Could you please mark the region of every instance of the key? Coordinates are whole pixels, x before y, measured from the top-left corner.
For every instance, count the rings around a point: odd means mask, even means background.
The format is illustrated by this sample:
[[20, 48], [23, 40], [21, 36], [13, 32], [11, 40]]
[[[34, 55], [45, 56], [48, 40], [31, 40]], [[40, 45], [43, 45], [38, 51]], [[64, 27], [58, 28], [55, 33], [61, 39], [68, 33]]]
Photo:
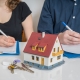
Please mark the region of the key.
[[30, 73], [34, 73], [34, 71], [33, 71], [26, 66], [25, 65], [24, 63], [21, 63], [22, 65], [26, 70], [27, 71], [32, 72]]
[[18, 66], [16, 66], [15, 69], [19, 69], [22, 70], [22, 67]]
[[16, 64], [20, 62], [20, 60], [15, 60], [14, 59], [13, 64]]
[[10, 67], [13, 69], [16, 67], [12, 65]]
[[24, 65], [28, 67], [33, 67], [28, 64], [23, 63]]
[[11, 69], [11, 73], [13, 74], [14, 73], [14, 69], [12, 67]]
[[18, 65], [17, 69], [24, 70], [24, 71], [27, 70], [23, 67], [19, 67]]
[[10, 66], [8, 66], [8, 69], [12, 72], [10, 73], [14, 73], [14, 70], [16, 66], [15, 64], [10, 64]]
[[12, 67], [8, 66], [8, 69], [11, 70], [11, 68]]

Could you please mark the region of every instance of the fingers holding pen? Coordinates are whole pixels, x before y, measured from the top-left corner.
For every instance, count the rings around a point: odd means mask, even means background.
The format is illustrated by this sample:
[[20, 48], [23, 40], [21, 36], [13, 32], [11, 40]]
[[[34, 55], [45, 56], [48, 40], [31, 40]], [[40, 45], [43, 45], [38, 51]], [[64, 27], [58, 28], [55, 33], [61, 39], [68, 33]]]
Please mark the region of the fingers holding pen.
[[74, 32], [76, 31], [71, 31], [67, 30], [69, 35], [76, 38], [80, 39], [80, 33]]
[[61, 33], [58, 35], [59, 39], [62, 44], [80, 44], [80, 34], [76, 32], [68, 30], [64, 31], [66, 32]]
[[66, 31], [67, 36], [65, 37], [70, 41], [75, 42], [79, 42], [80, 44], [80, 34], [76, 32], [72, 31]]
[[[62, 22], [62, 23], [68, 30], [66, 30], [65, 32], [62, 33], [62, 34], [59, 34], [59, 38], [60, 38], [60, 40], [63, 44], [80, 44], [80, 34], [72, 30], [68, 25], [66, 25], [66, 23]], [[61, 39], [61, 36], [62, 36], [62, 39]], [[63, 39], [63, 40], [62, 39]]]
[[5, 47], [9, 47], [14, 45], [15, 41], [15, 39], [14, 38], [9, 36], [7, 37], [6, 37], [2, 35], [0, 37], [0, 46]]
[[9, 35], [7, 41], [10, 43], [15, 43], [15, 38], [14, 38], [10, 36]]

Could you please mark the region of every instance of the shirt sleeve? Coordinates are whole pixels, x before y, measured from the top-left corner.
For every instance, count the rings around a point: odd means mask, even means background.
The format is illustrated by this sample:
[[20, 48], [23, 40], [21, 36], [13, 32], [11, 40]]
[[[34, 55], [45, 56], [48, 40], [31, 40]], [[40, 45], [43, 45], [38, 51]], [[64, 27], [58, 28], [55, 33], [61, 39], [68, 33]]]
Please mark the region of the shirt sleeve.
[[26, 3], [24, 2], [22, 2], [22, 6], [21, 15], [21, 20], [22, 22], [32, 13], [30, 9]]
[[[50, 1], [52, 0], [45, 0], [42, 10], [39, 21], [38, 26], [38, 30], [37, 28], [38, 32], [44, 32], [52, 34], [53, 32], [53, 25], [54, 25], [51, 13], [50, 9], [51, 11], [50, 5], [51, 5]], [[54, 13], [53, 14], [54, 16]]]

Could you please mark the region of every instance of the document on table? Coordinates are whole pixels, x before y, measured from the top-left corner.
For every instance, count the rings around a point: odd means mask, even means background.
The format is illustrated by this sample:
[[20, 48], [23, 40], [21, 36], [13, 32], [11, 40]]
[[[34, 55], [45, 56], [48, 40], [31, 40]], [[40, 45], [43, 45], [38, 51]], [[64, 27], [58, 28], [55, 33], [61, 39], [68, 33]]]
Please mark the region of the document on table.
[[0, 47], [0, 53], [6, 53], [11, 54], [16, 53], [16, 44], [15, 42], [14, 46], [10, 47]]
[[80, 54], [80, 44], [76, 45], [62, 45], [63, 50], [67, 52], [78, 54]]

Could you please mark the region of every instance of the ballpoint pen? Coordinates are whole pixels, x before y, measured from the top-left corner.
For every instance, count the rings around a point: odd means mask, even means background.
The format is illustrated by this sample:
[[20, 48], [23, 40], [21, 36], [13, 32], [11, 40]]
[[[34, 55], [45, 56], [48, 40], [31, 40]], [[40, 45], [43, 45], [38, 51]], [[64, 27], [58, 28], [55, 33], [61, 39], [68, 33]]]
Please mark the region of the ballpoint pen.
[[62, 23], [68, 30], [73, 31], [66, 23], [62, 22]]
[[6, 37], [8, 36], [0, 29], [0, 33]]

